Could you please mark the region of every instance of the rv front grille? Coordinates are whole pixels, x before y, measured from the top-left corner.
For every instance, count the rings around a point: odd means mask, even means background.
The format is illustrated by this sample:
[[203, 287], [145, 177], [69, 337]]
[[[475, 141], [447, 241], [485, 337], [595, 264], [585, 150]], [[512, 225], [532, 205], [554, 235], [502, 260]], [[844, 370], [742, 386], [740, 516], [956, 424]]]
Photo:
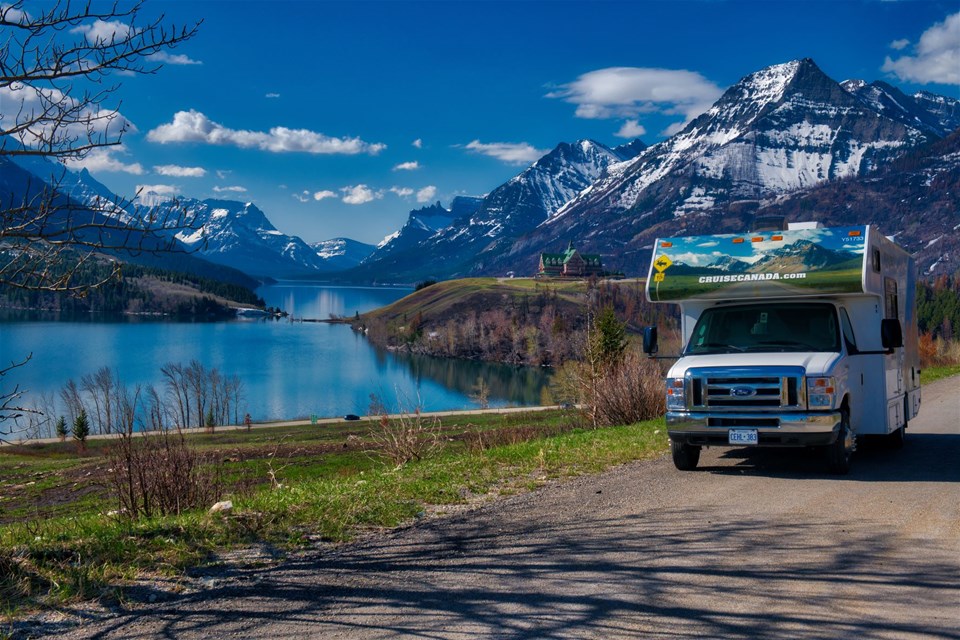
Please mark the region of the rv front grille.
[[803, 379], [803, 369], [796, 367], [779, 367], [777, 368], [746, 370], [699, 369], [693, 368], [688, 371], [691, 408], [718, 410], [751, 410], [802, 409], [805, 403]]

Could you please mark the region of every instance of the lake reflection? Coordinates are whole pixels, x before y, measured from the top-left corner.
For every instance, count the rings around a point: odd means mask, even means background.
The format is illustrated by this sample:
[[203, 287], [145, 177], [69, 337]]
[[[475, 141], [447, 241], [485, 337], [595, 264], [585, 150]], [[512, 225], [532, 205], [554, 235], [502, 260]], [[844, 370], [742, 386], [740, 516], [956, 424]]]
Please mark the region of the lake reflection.
[[[168, 363], [187, 363], [194, 359], [225, 374], [239, 376], [245, 388], [245, 404], [255, 421], [367, 413], [371, 394], [378, 394], [391, 411], [398, 408], [398, 398], [407, 410], [418, 400], [426, 411], [477, 407], [469, 396], [479, 377], [489, 386], [491, 406], [537, 405], [548, 377], [542, 370], [393, 353], [375, 348], [347, 326], [280, 320], [245, 320], [211, 323], [182, 323], [159, 321], [108, 322], [19, 318], [0, 321], [0, 362], [11, 362], [32, 353], [31, 361], [2, 378], [4, 392], [16, 385], [27, 392], [24, 405], [39, 404], [42, 395], [54, 400], [64, 384], [107, 366], [117, 372], [125, 386], [153, 385], [162, 390], [161, 367]], [[328, 318], [330, 314], [351, 316], [390, 303], [409, 293], [409, 289], [334, 287], [299, 283], [278, 283], [257, 291], [269, 305], [287, 310], [293, 318]]]

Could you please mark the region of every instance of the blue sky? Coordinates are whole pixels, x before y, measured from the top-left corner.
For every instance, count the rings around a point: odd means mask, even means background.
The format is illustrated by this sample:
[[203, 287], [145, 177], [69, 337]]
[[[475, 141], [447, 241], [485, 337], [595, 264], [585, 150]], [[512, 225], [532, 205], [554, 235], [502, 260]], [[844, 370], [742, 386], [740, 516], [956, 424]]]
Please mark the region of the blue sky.
[[312, 242], [339, 236], [375, 243], [402, 225], [410, 209], [439, 200], [447, 205], [455, 194], [483, 194], [498, 186], [556, 143], [588, 137], [613, 146], [638, 136], [651, 145], [695, 115], [740, 77], [769, 65], [810, 56], [833, 79], [886, 80], [908, 92], [923, 89], [960, 98], [960, 6], [957, 1], [687, 2], [253, 2], [148, 0], [144, 12], [180, 24], [204, 20], [197, 36], [168, 55], [168, 62], [156, 75], [120, 78], [119, 111], [134, 126], [121, 148], [85, 160], [92, 173], [115, 191], [130, 196], [140, 187], [198, 198], [216, 197], [255, 202], [280, 230]]

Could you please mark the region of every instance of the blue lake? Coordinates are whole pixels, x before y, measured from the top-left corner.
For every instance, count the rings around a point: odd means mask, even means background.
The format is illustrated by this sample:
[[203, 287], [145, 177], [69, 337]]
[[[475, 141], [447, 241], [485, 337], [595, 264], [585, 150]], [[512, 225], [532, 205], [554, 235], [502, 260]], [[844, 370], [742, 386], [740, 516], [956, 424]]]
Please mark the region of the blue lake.
[[[42, 319], [0, 322], [0, 362], [9, 363], [33, 354], [28, 364], [10, 371], [2, 380], [2, 390], [8, 392], [16, 385], [26, 393], [20, 402], [27, 407], [40, 402], [43, 396], [54, 399], [64, 384], [107, 366], [116, 372], [125, 386], [152, 385], [163, 391], [162, 366], [169, 363], [188, 363], [193, 360], [242, 380], [245, 399], [243, 405], [255, 421], [368, 413], [370, 394], [378, 394], [390, 409], [411, 409], [417, 405], [428, 411], [477, 407], [469, 397], [479, 377], [490, 387], [490, 406], [537, 405], [548, 377], [543, 371], [483, 363], [397, 354], [372, 347], [365, 338], [344, 325], [260, 319], [210, 323], [188, 323], [135, 319], [107, 323], [88, 319], [66, 321]], [[331, 314], [352, 316], [390, 303], [409, 293], [410, 289], [337, 287], [297, 283], [278, 283], [257, 291], [269, 305], [284, 309], [295, 318], [328, 318]]]

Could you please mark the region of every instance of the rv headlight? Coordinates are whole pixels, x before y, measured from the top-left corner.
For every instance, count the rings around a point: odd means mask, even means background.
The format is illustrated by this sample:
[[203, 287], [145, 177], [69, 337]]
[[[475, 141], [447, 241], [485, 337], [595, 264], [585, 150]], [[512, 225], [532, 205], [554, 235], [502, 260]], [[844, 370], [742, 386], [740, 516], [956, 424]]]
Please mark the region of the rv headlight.
[[684, 378], [666, 378], [666, 403], [667, 409], [686, 409]]
[[833, 408], [836, 391], [835, 379], [832, 377], [807, 378], [807, 385], [808, 405], [811, 409], [815, 408], [826, 409]]

